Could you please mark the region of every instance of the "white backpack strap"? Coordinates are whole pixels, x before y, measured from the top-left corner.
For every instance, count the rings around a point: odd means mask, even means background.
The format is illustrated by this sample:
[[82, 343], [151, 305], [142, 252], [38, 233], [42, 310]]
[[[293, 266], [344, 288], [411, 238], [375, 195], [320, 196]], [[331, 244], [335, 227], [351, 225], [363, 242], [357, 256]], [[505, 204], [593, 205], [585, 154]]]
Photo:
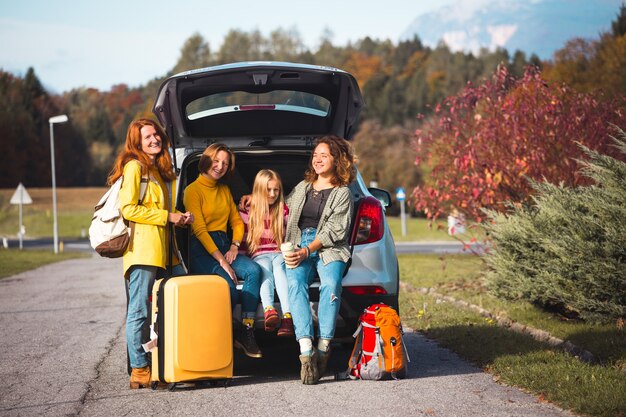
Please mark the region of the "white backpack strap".
[[378, 356], [382, 358], [382, 370], [384, 371], [386, 368], [385, 364], [384, 347], [384, 343], [382, 338], [380, 334], [379, 328], [377, 328], [376, 331], [376, 343], [375, 352], [376, 350]]

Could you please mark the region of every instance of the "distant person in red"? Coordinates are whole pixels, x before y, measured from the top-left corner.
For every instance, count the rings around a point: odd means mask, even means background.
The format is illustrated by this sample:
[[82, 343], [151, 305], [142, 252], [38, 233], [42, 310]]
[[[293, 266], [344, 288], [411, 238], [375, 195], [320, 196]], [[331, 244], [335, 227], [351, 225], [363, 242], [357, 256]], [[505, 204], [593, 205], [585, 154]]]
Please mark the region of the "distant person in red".
[[[108, 179], [108, 184], [112, 184], [122, 175], [123, 180], [119, 195], [120, 207], [123, 217], [134, 224], [132, 242], [123, 256], [123, 269], [128, 287], [129, 299], [126, 323], [126, 335], [129, 359], [132, 370], [130, 378], [130, 389], [149, 387], [151, 379], [151, 375], [146, 353], [142, 346], [142, 330], [147, 323], [149, 310], [148, 302], [151, 289], [155, 279], [165, 276], [167, 272], [169, 232], [168, 224], [182, 225], [193, 224], [194, 216], [190, 213], [181, 213], [174, 211], [169, 184], [176, 179], [169, 151], [170, 142], [163, 130], [156, 122], [148, 119], [139, 119], [130, 123], [127, 132], [125, 146], [118, 155]], [[172, 266], [172, 272], [174, 276], [186, 273], [174, 251]], [[146, 190], [140, 202], [140, 190], [142, 181], [146, 183]]]

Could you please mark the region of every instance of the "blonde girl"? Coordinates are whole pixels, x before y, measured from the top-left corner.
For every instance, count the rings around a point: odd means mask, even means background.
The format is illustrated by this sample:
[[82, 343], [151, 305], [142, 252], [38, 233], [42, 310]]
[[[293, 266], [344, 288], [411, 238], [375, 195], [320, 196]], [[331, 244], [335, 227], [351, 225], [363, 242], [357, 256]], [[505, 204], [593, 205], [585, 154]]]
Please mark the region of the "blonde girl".
[[[280, 246], [284, 240], [288, 211], [284, 201], [281, 178], [275, 171], [268, 169], [262, 169], [256, 176], [250, 201], [250, 206], [239, 213], [246, 227], [246, 234], [242, 248], [254, 261], [260, 265], [262, 272], [262, 279], [260, 291], [261, 302], [264, 308], [265, 330], [271, 332], [278, 330], [277, 335], [285, 337], [294, 336], [293, 322], [291, 317], [288, 296], [288, 287], [284, 261], [280, 250]], [[282, 321], [274, 306], [274, 290], [278, 293], [283, 315]]]

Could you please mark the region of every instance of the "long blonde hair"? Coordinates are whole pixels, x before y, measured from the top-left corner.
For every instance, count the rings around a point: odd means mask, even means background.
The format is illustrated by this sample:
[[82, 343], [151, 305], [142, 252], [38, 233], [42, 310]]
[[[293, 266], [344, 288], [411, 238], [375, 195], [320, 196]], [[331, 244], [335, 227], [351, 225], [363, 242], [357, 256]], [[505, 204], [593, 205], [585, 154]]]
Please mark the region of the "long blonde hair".
[[[282, 243], [284, 234], [284, 199], [282, 182], [278, 173], [269, 169], [262, 169], [256, 175], [253, 187], [249, 211], [247, 242], [250, 253], [254, 253], [258, 249], [261, 237], [265, 228], [265, 221], [269, 222], [269, 229], [272, 231], [274, 240], [279, 248]], [[275, 203], [271, 207], [268, 203], [268, 183], [273, 180], [276, 181], [280, 189], [279, 195]]]

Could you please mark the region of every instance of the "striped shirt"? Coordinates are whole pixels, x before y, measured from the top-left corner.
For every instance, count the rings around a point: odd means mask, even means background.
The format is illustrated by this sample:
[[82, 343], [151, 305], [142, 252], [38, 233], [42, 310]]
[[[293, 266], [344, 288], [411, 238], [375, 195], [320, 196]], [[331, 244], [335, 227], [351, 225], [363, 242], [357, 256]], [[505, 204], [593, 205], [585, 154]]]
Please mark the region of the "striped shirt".
[[[280, 249], [277, 244], [272, 231], [269, 219], [264, 220], [264, 229], [261, 235], [259, 243], [254, 253], [249, 253], [249, 250], [247, 242], [247, 236], [249, 229], [249, 208], [244, 211], [239, 210], [239, 214], [244, 224], [244, 235], [238, 253], [250, 256], [250, 259], [262, 254], [278, 252]], [[286, 205], [284, 205], [283, 226], [283, 241], [284, 239], [284, 232], [286, 229], [289, 211]]]

